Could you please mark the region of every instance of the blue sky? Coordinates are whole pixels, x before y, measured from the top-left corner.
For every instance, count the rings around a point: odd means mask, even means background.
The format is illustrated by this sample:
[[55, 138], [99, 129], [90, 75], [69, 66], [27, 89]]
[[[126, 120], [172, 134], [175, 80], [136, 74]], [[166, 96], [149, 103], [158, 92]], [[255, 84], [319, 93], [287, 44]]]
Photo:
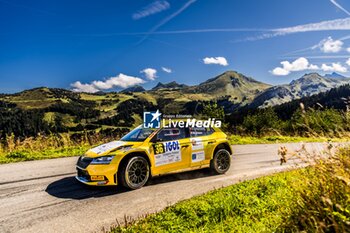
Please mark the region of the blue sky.
[[197, 84], [228, 70], [235, 70], [260, 81], [272, 84], [287, 83], [308, 72], [330, 73], [334, 71], [350, 77], [350, 48], [350, 2], [345, 0], [263, 0], [111, 0], [107, 1], [85, 0], [64, 0], [56, 1], [34, 0], [30, 1], [14, 0], [0, 0], [0, 92], [11, 93], [38, 86], [59, 87], [91, 92], [119, 90], [129, 86], [140, 84], [147, 88], [155, 86], [158, 81], [163, 82], [175, 81], [188, 84]]

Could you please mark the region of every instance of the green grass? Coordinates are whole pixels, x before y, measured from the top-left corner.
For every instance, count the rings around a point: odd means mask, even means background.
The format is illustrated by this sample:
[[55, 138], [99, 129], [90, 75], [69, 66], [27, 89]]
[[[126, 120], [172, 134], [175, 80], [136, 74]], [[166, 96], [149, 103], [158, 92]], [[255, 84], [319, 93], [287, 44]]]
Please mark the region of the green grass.
[[13, 152], [3, 153], [0, 154], [0, 164], [7, 163], [24, 161], [37, 160], [48, 159], [65, 157], [78, 156], [83, 154], [92, 146], [74, 146], [70, 147], [54, 149], [48, 149], [41, 151], [22, 150]]
[[209, 192], [209, 193], [186, 200], [167, 208], [159, 213], [151, 215], [135, 223], [128, 223], [126, 226], [114, 228], [111, 232], [275, 232], [282, 227], [285, 217], [290, 215], [295, 207], [295, 203], [300, 198], [294, 193], [290, 183], [297, 184], [298, 182], [301, 187], [306, 184], [302, 182], [303, 174], [303, 170], [282, 173], [271, 176], [248, 181], [235, 185]]
[[230, 143], [234, 145], [241, 144], [262, 144], [279, 143], [283, 143], [304, 142], [345, 142], [350, 141], [350, 139], [345, 137], [343, 138], [338, 138], [316, 137], [311, 137], [289, 136], [270, 136], [256, 137], [250, 136], [231, 135], [229, 138]]
[[121, 232], [240, 232], [244, 233], [249, 232], [349, 232], [345, 229], [350, 229], [350, 164], [349, 160], [350, 154], [350, 148], [341, 149], [338, 153], [328, 158], [316, 159], [320, 157], [315, 155], [314, 165], [303, 169], [289, 171], [244, 182], [231, 186], [212, 191], [206, 194], [194, 197], [171, 206], [160, 212], [146, 216], [138, 221], [128, 221], [110, 231], [114, 233]]

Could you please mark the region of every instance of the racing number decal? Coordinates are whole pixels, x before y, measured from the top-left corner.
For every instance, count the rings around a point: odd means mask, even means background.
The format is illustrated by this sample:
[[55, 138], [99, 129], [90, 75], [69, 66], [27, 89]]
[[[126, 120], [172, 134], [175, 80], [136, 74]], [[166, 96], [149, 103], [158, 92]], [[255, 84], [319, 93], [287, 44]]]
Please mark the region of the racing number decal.
[[179, 141], [168, 141], [170, 142], [158, 143], [157, 143], [153, 145], [155, 160], [155, 165], [158, 166], [177, 162], [181, 161], [181, 154]]
[[154, 153], [156, 154], [160, 154], [164, 153], [164, 145], [161, 143], [156, 143], [158, 144], [154, 144]]

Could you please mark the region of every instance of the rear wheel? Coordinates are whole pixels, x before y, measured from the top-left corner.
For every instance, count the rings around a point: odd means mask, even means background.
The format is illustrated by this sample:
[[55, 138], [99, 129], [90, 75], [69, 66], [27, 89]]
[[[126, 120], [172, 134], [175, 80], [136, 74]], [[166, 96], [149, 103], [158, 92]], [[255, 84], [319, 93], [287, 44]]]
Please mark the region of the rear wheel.
[[223, 174], [229, 170], [231, 162], [231, 156], [229, 152], [225, 149], [219, 149], [215, 154], [213, 158], [210, 162], [210, 166], [211, 170], [217, 174]]
[[150, 171], [148, 162], [144, 157], [140, 156], [134, 156], [136, 157], [131, 157], [127, 162], [122, 165], [119, 173], [120, 183], [125, 187], [129, 189], [138, 189], [145, 185], [149, 178]]

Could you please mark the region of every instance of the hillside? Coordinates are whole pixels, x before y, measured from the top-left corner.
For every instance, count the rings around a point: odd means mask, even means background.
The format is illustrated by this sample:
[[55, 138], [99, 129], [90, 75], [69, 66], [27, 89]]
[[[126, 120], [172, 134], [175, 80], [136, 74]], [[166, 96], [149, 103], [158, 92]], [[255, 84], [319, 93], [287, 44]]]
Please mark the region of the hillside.
[[152, 90], [146, 90], [140, 86], [132, 87], [120, 92], [100, 93], [79, 93], [63, 89], [41, 87], [9, 95], [4, 94], [0, 95], [0, 138], [12, 133], [22, 137], [35, 136], [39, 133], [67, 132], [80, 134], [84, 132], [104, 132], [108, 133], [125, 131], [142, 123], [142, 114], [144, 110], [159, 110], [164, 113], [171, 114], [181, 113], [196, 114], [200, 113], [206, 103], [214, 101], [224, 108], [226, 114], [247, 108], [252, 109], [287, 103], [304, 97], [316, 95], [349, 82], [348, 78], [326, 78], [315, 73], [305, 75], [301, 78], [284, 85], [273, 86], [255, 80], [234, 71], [228, 71], [197, 85], [189, 86], [175, 82], [165, 83], [158, 83]]

